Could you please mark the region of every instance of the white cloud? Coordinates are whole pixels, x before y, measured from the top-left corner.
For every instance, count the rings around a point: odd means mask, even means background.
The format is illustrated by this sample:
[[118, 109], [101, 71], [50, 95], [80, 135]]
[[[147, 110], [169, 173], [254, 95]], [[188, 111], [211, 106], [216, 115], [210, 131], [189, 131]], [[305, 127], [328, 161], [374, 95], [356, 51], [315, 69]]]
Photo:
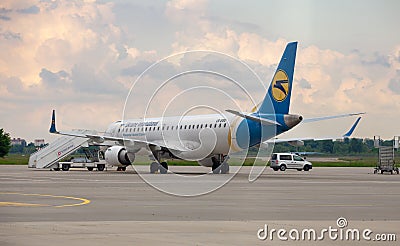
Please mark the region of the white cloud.
[[[288, 40], [284, 35], [277, 39], [271, 39], [260, 29], [247, 30], [236, 26], [234, 21], [226, 22], [222, 18], [210, 17], [208, 1], [178, 0], [170, 1], [155, 8], [142, 6], [146, 13], [164, 15], [150, 18], [141, 16], [138, 20], [152, 21], [156, 23], [144, 23], [140, 30], [135, 16], [125, 19], [118, 19], [122, 7], [135, 8], [135, 4], [116, 7], [113, 2], [105, 3], [93, 1], [5, 1], [1, 2], [0, 35], [0, 124], [21, 136], [33, 136], [32, 130], [22, 126], [21, 122], [32, 122], [32, 129], [39, 134], [46, 135], [49, 115], [52, 108], [56, 107], [63, 118], [59, 127], [79, 127], [104, 129], [108, 123], [121, 117], [122, 107], [125, 94], [136, 77], [153, 62], [163, 58], [161, 54], [165, 54], [194, 49], [216, 50], [242, 59], [257, 71], [267, 86]], [[308, 115], [325, 115], [359, 111], [367, 111], [371, 120], [387, 115], [398, 117], [400, 98], [400, 44], [388, 54], [375, 53], [361, 50], [346, 54], [330, 49], [323, 49], [318, 44], [305, 46], [300, 41], [297, 55], [294, 90], [291, 111]], [[176, 71], [173, 65], [162, 68], [142, 86], [146, 92], [136, 96], [138, 100], [145, 98], [149, 89], [157, 86], [163, 74]], [[213, 79], [212, 83], [221, 83], [220, 87], [236, 97], [243, 108], [251, 108], [251, 104], [236, 93], [235, 88]], [[247, 86], [255, 99], [261, 100], [266, 92], [255, 87]], [[360, 127], [360, 135], [370, 137], [369, 124], [366, 120]], [[186, 87], [177, 85], [170, 87], [170, 93], [176, 94]], [[217, 64], [204, 60], [202, 64], [210, 64], [223, 71], [225, 64]], [[164, 104], [170, 97], [162, 94], [158, 100]], [[135, 45], [139, 43], [150, 43], [145, 49]], [[377, 130], [389, 134], [389, 130], [382, 128]], [[216, 99], [215, 103], [221, 105], [225, 103]], [[370, 124], [376, 127], [382, 127], [376, 122]], [[129, 9], [123, 13], [129, 16]]]

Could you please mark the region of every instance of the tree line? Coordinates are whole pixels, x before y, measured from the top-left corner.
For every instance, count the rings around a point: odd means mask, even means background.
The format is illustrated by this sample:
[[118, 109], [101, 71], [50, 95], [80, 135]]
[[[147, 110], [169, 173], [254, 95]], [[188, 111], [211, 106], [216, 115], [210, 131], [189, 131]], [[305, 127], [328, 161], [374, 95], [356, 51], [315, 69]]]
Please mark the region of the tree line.
[[[274, 148], [274, 152], [315, 152], [323, 154], [332, 155], [352, 155], [356, 154], [361, 155], [375, 154], [377, 150], [374, 146], [374, 141], [371, 139], [363, 139], [353, 138], [349, 139], [347, 138], [342, 141], [333, 141], [329, 140], [321, 141], [304, 141], [304, 146], [293, 146], [286, 143], [281, 143], [275, 144]], [[29, 143], [27, 146], [17, 145], [11, 145], [11, 140], [9, 134], [7, 133], [1, 128], [0, 131], [0, 157], [3, 157], [9, 153], [16, 154], [22, 154], [29, 155], [37, 150], [33, 143]], [[381, 145], [386, 146], [393, 146], [393, 141], [391, 140], [381, 141]], [[257, 152], [258, 147], [250, 148], [249, 152]], [[45, 147], [44, 145], [39, 147]]]
[[[316, 152], [321, 154], [332, 155], [363, 155], [376, 154], [378, 151], [378, 149], [374, 147], [374, 140], [371, 139], [347, 138], [342, 141], [334, 141], [330, 140], [318, 141], [304, 141], [304, 146], [300, 146], [296, 147], [285, 143], [281, 143], [275, 144], [274, 148], [274, 152]], [[381, 141], [381, 146], [393, 146], [393, 140], [387, 140], [385, 141]]]

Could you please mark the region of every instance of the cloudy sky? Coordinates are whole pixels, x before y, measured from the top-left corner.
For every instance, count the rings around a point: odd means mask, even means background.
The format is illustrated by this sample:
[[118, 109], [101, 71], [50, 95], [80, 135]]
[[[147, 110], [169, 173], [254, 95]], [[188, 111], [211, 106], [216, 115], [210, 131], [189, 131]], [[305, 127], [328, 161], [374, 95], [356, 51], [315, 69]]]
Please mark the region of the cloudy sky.
[[[133, 83], [148, 66], [172, 54], [192, 50], [210, 50], [220, 52], [241, 60], [250, 66], [268, 86], [286, 43], [292, 41], [299, 41], [291, 111], [308, 117], [356, 112], [368, 112], [354, 135], [358, 137], [372, 137], [377, 134], [387, 139], [400, 134], [399, 124], [400, 116], [400, 34], [398, 30], [400, 2], [385, 0], [290, 1], [286, 0], [268, 1], [194, 0], [156, 1], [99, 1], [3, 0], [0, 4], [0, 126], [14, 137], [22, 137], [30, 141], [36, 138], [44, 138], [49, 141], [56, 138], [48, 134], [51, 110], [56, 108], [58, 128], [67, 130], [77, 128], [104, 130], [109, 123], [121, 118], [126, 97]], [[171, 60], [143, 80], [139, 90], [132, 90], [136, 103], [131, 105], [133, 116], [147, 105], [140, 100], [163, 81], [162, 75], [172, 71], [184, 60], [190, 63], [186, 56], [178, 62]], [[314, 133], [335, 134], [350, 126], [353, 119], [345, 119], [307, 128], [307, 136]], [[218, 85], [221, 91], [227, 91], [245, 109], [252, 107], [244, 96], [236, 96], [234, 88], [215, 78], [204, 79]], [[185, 87], [177, 83], [155, 101], [160, 104], [183, 91]], [[247, 80], [249, 91], [258, 102], [263, 98], [265, 91], [258, 89]], [[208, 60], [206, 64], [213, 64], [217, 70], [235, 70], [227, 63], [213, 63]], [[216, 95], [211, 101], [223, 111], [225, 106], [221, 96]], [[151, 114], [157, 115], [162, 108], [153, 107]]]

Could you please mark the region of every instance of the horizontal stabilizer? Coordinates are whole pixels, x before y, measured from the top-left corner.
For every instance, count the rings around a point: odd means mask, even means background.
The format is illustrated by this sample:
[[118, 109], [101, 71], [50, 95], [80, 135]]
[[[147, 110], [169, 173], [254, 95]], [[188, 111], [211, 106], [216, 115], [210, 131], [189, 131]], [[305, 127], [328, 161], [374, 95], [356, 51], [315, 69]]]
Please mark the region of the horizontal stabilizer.
[[259, 117], [252, 115], [244, 114], [237, 111], [231, 110], [225, 110], [230, 113], [238, 116], [244, 118], [257, 122], [261, 123], [263, 125], [277, 125], [281, 126], [281, 124], [275, 121], [266, 119], [264, 118]]

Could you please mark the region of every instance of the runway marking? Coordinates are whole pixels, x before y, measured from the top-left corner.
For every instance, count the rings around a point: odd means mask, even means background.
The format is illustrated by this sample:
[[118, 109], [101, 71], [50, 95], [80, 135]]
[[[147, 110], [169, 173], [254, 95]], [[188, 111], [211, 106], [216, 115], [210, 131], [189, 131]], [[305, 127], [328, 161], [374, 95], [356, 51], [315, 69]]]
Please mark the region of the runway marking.
[[314, 204], [305, 204], [301, 205], [295, 204], [297, 205], [287, 205], [290, 207], [297, 207], [301, 206], [308, 207], [372, 207], [377, 205], [363, 204]]
[[64, 207], [69, 207], [85, 205], [90, 204], [91, 200], [83, 198], [74, 197], [66, 196], [60, 196], [44, 194], [28, 194], [24, 193], [6, 192], [0, 192], [0, 194], [7, 195], [15, 195], [30, 196], [49, 197], [53, 198], [70, 199], [74, 200], [81, 201], [80, 203], [69, 204], [57, 205], [39, 204], [41, 203], [36, 204], [32, 203], [28, 203], [8, 202], [0, 202], [0, 206], [47, 206], [59, 208]]
[[21, 205], [21, 207], [26, 206], [51, 206], [46, 204], [41, 204], [27, 203], [11, 202], [0, 202], [0, 206], [16, 206], [20, 207]]
[[314, 207], [371, 207], [374, 205], [360, 204], [320, 204], [318, 205], [309, 205], [307, 206]]

